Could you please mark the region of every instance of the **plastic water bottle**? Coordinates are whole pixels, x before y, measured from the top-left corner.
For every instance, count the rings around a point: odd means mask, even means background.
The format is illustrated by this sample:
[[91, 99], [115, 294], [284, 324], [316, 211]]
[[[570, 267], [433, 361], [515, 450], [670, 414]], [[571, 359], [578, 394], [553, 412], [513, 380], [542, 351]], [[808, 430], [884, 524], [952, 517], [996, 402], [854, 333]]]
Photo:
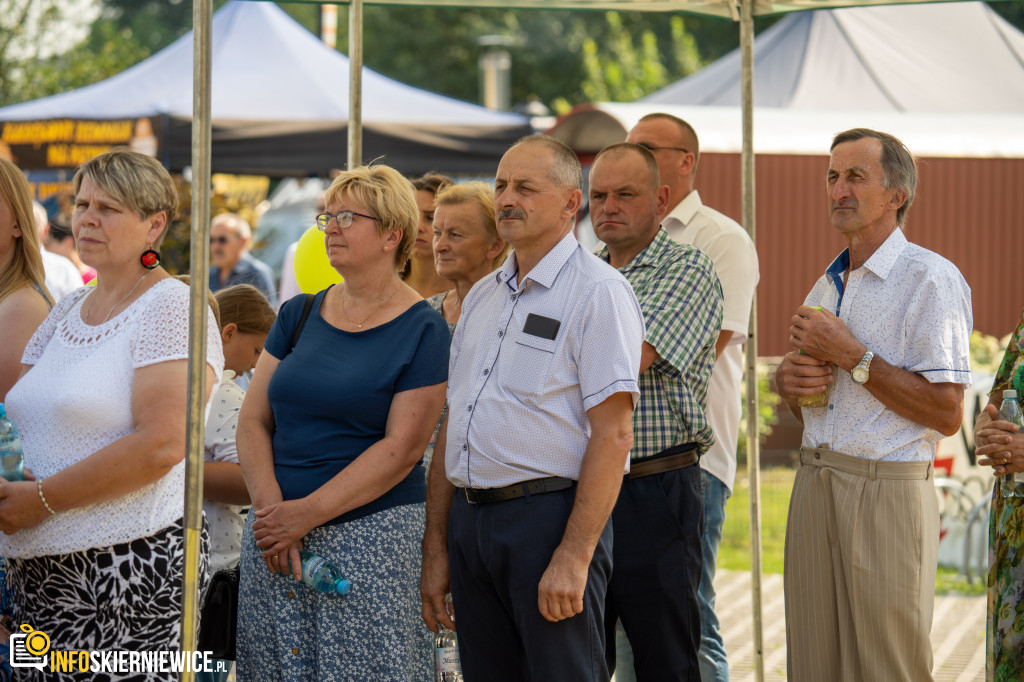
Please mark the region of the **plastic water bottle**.
[[[435, 682], [463, 682], [463, 678], [458, 650], [456, 633], [438, 622], [438, 632], [435, 637]], [[450, 594], [446, 599], [446, 609], [450, 615], [452, 611]]]
[[324, 594], [331, 594], [344, 595], [350, 591], [351, 583], [342, 578], [341, 572], [336, 566], [325, 559], [307, 550], [300, 550], [302, 574], [302, 582], [317, 592]]
[[[1018, 403], [1016, 390], [1006, 388], [1003, 392], [1003, 399], [1000, 409], [1000, 419], [1016, 424], [1024, 429], [1024, 416]], [[1000, 484], [1000, 491], [1004, 497], [1024, 497], [1024, 473], [1015, 473], [1004, 476]]]
[[20, 481], [24, 480], [23, 468], [24, 464], [20, 435], [16, 427], [6, 415], [5, 406], [0, 402], [0, 476], [9, 481]]

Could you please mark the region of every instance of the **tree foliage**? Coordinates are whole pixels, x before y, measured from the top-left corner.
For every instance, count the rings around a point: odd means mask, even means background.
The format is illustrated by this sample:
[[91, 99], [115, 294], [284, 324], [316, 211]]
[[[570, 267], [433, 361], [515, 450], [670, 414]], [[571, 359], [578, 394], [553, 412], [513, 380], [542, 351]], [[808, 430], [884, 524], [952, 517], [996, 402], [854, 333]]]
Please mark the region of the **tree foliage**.
[[[686, 75], [738, 46], [738, 28], [734, 23], [713, 18], [669, 13], [564, 11], [370, 5], [364, 9], [364, 61], [371, 69], [411, 85], [470, 101], [480, 101], [477, 63], [484, 50], [479, 41], [484, 36], [502, 36], [512, 57], [511, 99], [514, 104], [537, 99], [558, 111], [577, 102], [600, 100], [631, 101]], [[168, 45], [191, 28], [192, 4], [189, 0], [0, 0], [0, 105], [27, 100], [78, 87], [109, 77]], [[96, 2], [101, 10], [84, 40], [66, 41], [67, 34], [54, 27]], [[311, 31], [318, 32], [320, 6], [308, 3], [278, 3]], [[993, 3], [993, 7], [1015, 25], [1024, 29], [1024, 1]], [[338, 49], [347, 53], [348, 34], [346, 5], [339, 6]], [[763, 30], [777, 19], [756, 19], [755, 30]], [[213, 0], [215, 10], [227, 0]]]

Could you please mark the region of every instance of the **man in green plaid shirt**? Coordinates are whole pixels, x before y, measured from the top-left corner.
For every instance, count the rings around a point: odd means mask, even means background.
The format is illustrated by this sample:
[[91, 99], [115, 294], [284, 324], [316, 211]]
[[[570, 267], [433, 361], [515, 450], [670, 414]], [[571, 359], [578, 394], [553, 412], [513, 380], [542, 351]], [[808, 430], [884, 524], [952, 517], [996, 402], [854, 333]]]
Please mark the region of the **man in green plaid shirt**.
[[612, 516], [614, 533], [613, 568], [606, 604], [607, 654], [610, 668], [615, 668], [614, 627], [619, 618], [633, 648], [636, 679], [640, 682], [651, 680], [700, 680], [697, 654], [700, 642], [700, 620], [697, 596], [702, 570], [701, 538], [703, 506], [698, 458], [715, 440], [706, 416], [708, 386], [715, 360], [715, 344], [723, 321], [723, 294], [711, 260], [697, 248], [673, 242], [659, 224], [668, 204], [668, 187], [661, 185], [658, 167], [652, 152], [638, 145], [624, 143], [605, 148], [597, 156], [590, 170], [589, 202], [595, 233], [607, 245], [596, 254], [621, 272], [633, 287], [647, 326], [639, 376], [640, 396], [633, 417], [634, 439], [630, 468]]

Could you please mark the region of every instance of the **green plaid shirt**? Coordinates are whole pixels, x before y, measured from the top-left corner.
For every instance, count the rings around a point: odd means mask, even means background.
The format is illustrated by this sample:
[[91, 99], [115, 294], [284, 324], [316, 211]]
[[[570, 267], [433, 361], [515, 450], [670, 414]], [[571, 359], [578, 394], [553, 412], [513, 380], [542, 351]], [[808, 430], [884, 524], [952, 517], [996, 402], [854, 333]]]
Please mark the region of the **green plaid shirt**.
[[[650, 245], [619, 271], [630, 283], [640, 304], [646, 325], [646, 341], [657, 350], [659, 357], [639, 378], [640, 396], [633, 418], [634, 437], [633, 460], [645, 459], [669, 447], [695, 441], [702, 455], [714, 443], [714, 436], [706, 415], [708, 387], [715, 360], [715, 345], [723, 320], [723, 296], [721, 286], [709, 257], [694, 247], [675, 243], [661, 228]], [[603, 260], [608, 261], [608, 251], [606, 246], [596, 253]]]

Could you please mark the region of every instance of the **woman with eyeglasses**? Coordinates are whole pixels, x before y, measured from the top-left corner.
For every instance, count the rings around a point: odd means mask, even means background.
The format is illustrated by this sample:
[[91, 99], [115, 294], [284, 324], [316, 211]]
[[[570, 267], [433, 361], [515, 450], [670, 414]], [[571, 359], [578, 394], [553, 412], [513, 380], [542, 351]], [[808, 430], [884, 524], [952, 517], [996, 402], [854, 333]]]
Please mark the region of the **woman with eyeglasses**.
[[[449, 337], [445, 322], [398, 276], [412, 249], [418, 218], [413, 186], [395, 170], [379, 164], [339, 174], [326, 193], [326, 212], [317, 217], [330, 263], [345, 280], [315, 295], [303, 323], [304, 295], [285, 302], [268, 337], [240, 413], [237, 442], [239, 459], [253, 503], [242, 540], [238, 643], [238, 679], [282, 680], [346, 679], [390, 681], [431, 679], [431, 634], [419, 617], [420, 544], [424, 522], [425, 480], [419, 461], [440, 413], [446, 385]], [[346, 596], [327, 596], [302, 585], [299, 551], [305, 548], [338, 566], [353, 588]]]

